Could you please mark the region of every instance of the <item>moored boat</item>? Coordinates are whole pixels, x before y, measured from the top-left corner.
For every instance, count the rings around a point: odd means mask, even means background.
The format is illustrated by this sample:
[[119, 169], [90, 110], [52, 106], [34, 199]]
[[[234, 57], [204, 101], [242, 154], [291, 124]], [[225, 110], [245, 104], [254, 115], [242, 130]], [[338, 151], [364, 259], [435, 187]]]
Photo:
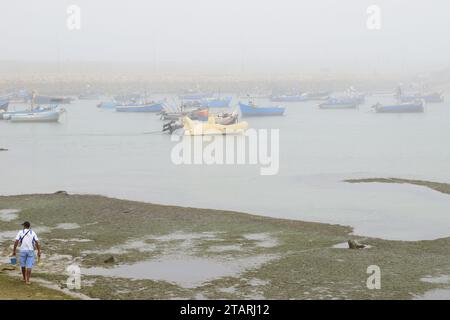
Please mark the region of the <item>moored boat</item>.
[[224, 98], [209, 98], [203, 99], [200, 103], [201, 107], [212, 108], [224, 108], [229, 107], [230, 103], [231, 103], [232, 97], [226, 97]]
[[407, 103], [402, 103], [394, 105], [382, 105], [378, 103], [375, 105], [371, 107], [378, 113], [419, 113], [424, 112], [424, 105], [422, 101], [415, 101], [417, 102]]
[[319, 91], [315, 92], [309, 92], [305, 94], [309, 101], [310, 100], [327, 100], [329, 97], [331, 93], [332, 92], [326, 91]]
[[140, 113], [159, 112], [163, 110], [163, 104], [161, 103], [156, 103], [152, 102], [154, 103], [142, 104], [135, 104], [119, 105], [114, 108], [118, 112], [127, 112]]
[[9, 120], [12, 122], [58, 122], [62, 111], [52, 110], [47, 110], [49, 111], [45, 111], [35, 112], [31, 111], [27, 113], [17, 113], [10, 115]]
[[229, 135], [242, 134], [247, 130], [248, 126], [247, 122], [243, 122], [227, 125], [221, 124], [217, 124], [215, 116], [211, 115], [206, 122], [194, 121], [188, 117], [183, 117], [183, 126], [184, 130], [183, 134], [189, 136], [215, 135]]
[[320, 104], [319, 103], [319, 108], [322, 109], [353, 109], [357, 108], [358, 104], [358, 103], [355, 99], [349, 98], [331, 98], [326, 101]]
[[242, 116], [247, 116], [245, 117], [252, 116], [280, 116], [284, 114], [285, 108], [281, 107], [258, 107], [252, 103], [246, 104], [239, 102], [239, 106], [241, 111]]
[[100, 102], [97, 106], [98, 108], [107, 109], [113, 109], [117, 107], [119, 105], [118, 102], [114, 101], [110, 101], [106, 102]]

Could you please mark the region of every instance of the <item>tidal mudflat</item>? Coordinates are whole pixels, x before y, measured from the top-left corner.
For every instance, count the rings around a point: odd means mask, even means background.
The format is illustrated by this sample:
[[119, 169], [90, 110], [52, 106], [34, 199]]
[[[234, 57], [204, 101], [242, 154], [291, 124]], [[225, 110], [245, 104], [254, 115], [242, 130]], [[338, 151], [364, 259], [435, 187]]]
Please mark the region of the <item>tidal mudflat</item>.
[[[431, 277], [440, 277], [450, 274], [449, 238], [423, 241], [391, 241], [352, 235], [352, 228], [346, 226], [270, 218], [236, 212], [157, 205], [92, 195], [37, 194], [0, 197], [0, 210], [14, 210], [14, 215], [0, 221], [0, 247], [6, 253], [12, 242], [9, 236], [15, 234], [19, 222], [25, 219], [33, 221], [34, 230], [39, 231], [44, 253], [41, 265], [35, 268], [36, 276], [65, 289], [67, 277], [66, 267], [72, 264], [79, 265], [82, 271], [82, 287], [77, 292], [91, 298], [108, 299], [173, 299], [182, 298], [231, 299], [235, 298], [296, 299], [413, 299], [419, 297], [427, 297], [427, 293], [446, 288], [447, 282], [423, 281]], [[369, 265], [378, 265], [381, 270], [381, 289], [369, 290], [366, 285]], [[361, 250], [343, 249], [341, 244], [352, 238], [371, 247]], [[10, 276], [19, 276], [17, 271], [7, 271]]]

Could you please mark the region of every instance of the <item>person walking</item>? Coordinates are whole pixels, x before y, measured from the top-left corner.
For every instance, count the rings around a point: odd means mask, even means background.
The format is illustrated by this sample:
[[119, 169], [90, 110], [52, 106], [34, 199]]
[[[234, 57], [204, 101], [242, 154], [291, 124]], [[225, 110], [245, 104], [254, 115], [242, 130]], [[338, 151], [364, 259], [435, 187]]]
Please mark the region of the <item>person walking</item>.
[[40, 260], [41, 252], [38, 235], [31, 229], [31, 223], [26, 221], [22, 224], [23, 230], [19, 231], [16, 237], [13, 249], [13, 256], [16, 256], [16, 250], [19, 245], [20, 251], [20, 263], [23, 277], [23, 281], [28, 285], [31, 284], [30, 280], [32, 269], [34, 265], [35, 259], [34, 250], [37, 249], [38, 253], [38, 257]]

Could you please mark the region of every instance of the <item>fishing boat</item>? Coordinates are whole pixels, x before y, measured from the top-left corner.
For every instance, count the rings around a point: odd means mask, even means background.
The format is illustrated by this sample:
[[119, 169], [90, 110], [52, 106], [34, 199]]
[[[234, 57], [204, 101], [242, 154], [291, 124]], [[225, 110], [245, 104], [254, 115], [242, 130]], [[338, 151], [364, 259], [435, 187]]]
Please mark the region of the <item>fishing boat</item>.
[[224, 108], [229, 107], [230, 103], [231, 103], [232, 97], [226, 97], [224, 98], [207, 98], [200, 101], [200, 103], [201, 107], [212, 108]]
[[422, 101], [414, 101], [416, 102], [408, 103], [402, 103], [394, 105], [382, 105], [379, 103], [371, 107], [378, 113], [419, 113], [424, 112], [424, 105]]
[[190, 111], [168, 112], [164, 109], [161, 113], [161, 119], [164, 120], [177, 120], [186, 116], [193, 120], [206, 121], [208, 120], [209, 112], [210, 111], [206, 108], [200, 108]]
[[422, 99], [427, 103], [439, 103], [444, 102], [444, 96], [442, 93], [436, 92], [434, 93], [430, 93], [422, 95], [421, 99]]
[[403, 102], [413, 102], [419, 100], [423, 100], [428, 103], [439, 103], [444, 102], [444, 96], [442, 92], [422, 93], [418, 92], [414, 93], [405, 94], [400, 86], [398, 86], [396, 90], [396, 96], [398, 101]]
[[309, 92], [305, 94], [308, 100], [327, 100], [329, 97], [331, 93], [332, 92], [326, 91], [319, 91], [317, 92]]
[[247, 130], [248, 126], [248, 122], [243, 122], [227, 125], [221, 124], [217, 124], [215, 116], [211, 115], [206, 122], [194, 121], [188, 117], [184, 117], [183, 120], [184, 135], [191, 136], [216, 135], [229, 135], [242, 134]]
[[55, 122], [59, 121], [60, 115], [66, 111], [63, 109], [58, 109], [58, 106], [54, 106], [46, 107], [39, 106], [37, 107], [33, 107], [29, 110], [25, 110], [6, 112], [2, 114], [4, 120], [8, 120], [11, 122]]
[[358, 101], [354, 99], [350, 98], [330, 98], [325, 102], [319, 104], [319, 108], [322, 109], [353, 109], [357, 108], [358, 104]]
[[12, 114], [9, 118], [10, 122], [58, 122], [61, 114], [62, 114], [63, 110], [63, 109], [59, 110], [53, 110], [43, 111], [37, 112], [31, 111], [27, 113], [20, 113]]
[[295, 94], [291, 95], [272, 95], [269, 99], [273, 102], [301, 102], [306, 101], [308, 100], [308, 96], [305, 94]]
[[254, 116], [280, 116], [284, 114], [285, 108], [281, 107], [258, 107], [254, 104], [251, 102], [248, 104], [244, 104], [240, 102], [239, 101], [239, 105], [241, 112], [242, 116], [247, 116], [245, 117]]
[[135, 104], [119, 105], [114, 108], [118, 112], [140, 113], [142, 113], [159, 112], [163, 110], [163, 104], [161, 103], [151, 102], [153, 103]]
[[100, 102], [97, 106], [98, 108], [107, 109], [114, 109], [119, 105], [118, 102], [114, 101], [109, 101], [107, 102]]

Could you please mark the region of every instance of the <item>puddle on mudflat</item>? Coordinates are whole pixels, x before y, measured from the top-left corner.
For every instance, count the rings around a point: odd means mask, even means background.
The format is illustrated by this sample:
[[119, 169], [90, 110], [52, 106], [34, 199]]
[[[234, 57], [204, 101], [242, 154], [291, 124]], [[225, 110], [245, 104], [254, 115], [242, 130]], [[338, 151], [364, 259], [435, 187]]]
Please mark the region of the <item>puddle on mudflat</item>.
[[247, 258], [227, 259], [220, 259], [204, 258], [186, 255], [167, 255], [160, 258], [131, 264], [121, 265], [111, 268], [99, 268], [101, 267], [82, 269], [83, 274], [138, 279], [160, 280], [174, 283], [182, 287], [189, 288], [197, 287], [209, 281], [224, 277], [235, 277], [247, 270], [261, 267], [264, 264], [278, 257], [274, 255], [261, 255]]
[[421, 281], [429, 283], [442, 284], [449, 284], [450, 282], [450, 275], [441, 275], [439, 276], [427, 276], [420, 279]]
[[175, 232], [173, 233], [159, 236], [155, 236], [149, 237], [149, 238], [160, 241], [175, 241], [179, 240], [186, 241], [201, 239], [207, 238], [211, 239], [216, 237], [216, 233], [212, 232], [195, 233]]
[[[152, 235], [139, 239], [133, 239], [119, 245], [106, 249], [86, 250], [81, 253], [84, 254], [125, 254], [130, 251], [135, 250], [142, 252], [150, 252], [155, 250], [157, 246], [172, 242], [177, 242], [176, 248], [181, 250], [192, 249], [197, 241], [215, 239], [216, 237], [215, 233], [210, 232], [198, 233], [193, 233], [175, 232], [169, 234], [157, 236]], [[151, 244], [147, 241], [153, 242]]]
[[77, 223], [60, 223], [54, 228], [56, 229], [60, 229], [69, 230], [81, 228], [80, 227]]
[[136, 250], [140, 252], [150, 252], [156, 250], [156, 245], [154, 244], [148, 243], [144, 240], [130, 240], [125, 243], [120, 245], [114, 246], [108, 249], [88, 250], [82, 251], [82, 254], [125, 254], [132, 250]]
[[237, 244], [235, 245], [215, 245], [208, 248], [208, 251], [215, 252], [219, 252], [236, 251], [240, 251], [242, 250], [241, 245]]
[[2, 231], [4, 232], [0, 232], [0, 243], [6, 241], [14, 241], [15, 238], [18, 232], [19, 231]]
[[264, 233], [256, 233], [252, 234], [248, 234], [244, 235], [244, 238], [248, 240], [252, 240], [257, 241], [256, 246], [260, 247], [269, 248], [274, 247], [278, 245], [278, 241], [271, 236], [270, 234]]
[[[20, 230], [19, 227], [17, 230], [11, 231], [4, 231], [0, 232], [0, 243], [5, 241], [9, 241], [13, 242], [15, 239], [15, 238]], [[39, 226], [35, 228], [32, 227], [32, 230], [36, 232], [38, 235], [42, 233], [46, 233], [50, 232], [50, 228], [43, 226]]]
[[248, 283], [253, 286], [264, 286], [269, 284], [270, 282], [271, 281], [267, 281], [255, 278], [253, 278], [249, 280]]
[[[426, 292], [422, 295], [418, 295], [414, 297], [414, 299], [419, 300], [450, 300], [450, 288], [436, 288], [438, 289], [433, 289]], [[441, 275], [437, 276], [427, 276], [420, 279], [421, 281], [429, 283], [438, 284], [450, 284], [450, 275]]]
[[426, 292], [422, 295], [413, 297], [416, 300], [450, 300], [450, 288], [444, 288], [442, 289], [436, 289], [430, 290]]
[[20, 212], [20, 210], [14, 209], [4, 209], [0, 210], [0, 221], [7, 222], [13, 221], [14, 220], [18, 218], [18, 214], [16, 213]]

